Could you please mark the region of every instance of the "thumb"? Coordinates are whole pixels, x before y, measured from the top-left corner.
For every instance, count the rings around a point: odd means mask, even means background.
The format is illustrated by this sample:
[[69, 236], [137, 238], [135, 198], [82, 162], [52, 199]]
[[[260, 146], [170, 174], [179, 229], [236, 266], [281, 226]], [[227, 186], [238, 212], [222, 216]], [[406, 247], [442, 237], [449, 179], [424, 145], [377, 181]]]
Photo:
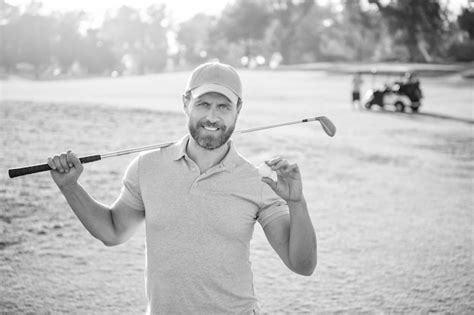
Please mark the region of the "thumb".
[[275, 191], [276, 191], [277, 187], [277, 182], [273, 181], [271, 178], [267, 177], [263, 177], [262, 176], [261, 181], [266, 183], [267, 184]]

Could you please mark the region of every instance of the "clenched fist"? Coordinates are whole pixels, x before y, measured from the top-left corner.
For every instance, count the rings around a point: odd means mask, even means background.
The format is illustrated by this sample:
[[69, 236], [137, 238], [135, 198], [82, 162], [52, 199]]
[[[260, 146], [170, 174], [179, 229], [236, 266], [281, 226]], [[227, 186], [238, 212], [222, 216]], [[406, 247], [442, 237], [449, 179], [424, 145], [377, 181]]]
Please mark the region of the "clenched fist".
[[51, 175], [53, 179], [60, 189], [68, 186], [76, 184], [78, 179], [83, 171], [83, 167], [78, 157], [75, 153], [69, 150], [67, 152], [53, 157], [49, 157], [47, 163], [52, 169], [51, 171]]

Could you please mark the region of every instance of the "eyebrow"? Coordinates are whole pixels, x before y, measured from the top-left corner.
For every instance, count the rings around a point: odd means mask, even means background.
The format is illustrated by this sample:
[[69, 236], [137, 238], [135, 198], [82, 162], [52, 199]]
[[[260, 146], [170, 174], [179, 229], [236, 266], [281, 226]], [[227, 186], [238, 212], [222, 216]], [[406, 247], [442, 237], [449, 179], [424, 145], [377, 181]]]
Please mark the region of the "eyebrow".
[[[227, 102], [220, 102], [216, 105], [226, 105], [231, 106], [234, 104], [229, 100], [227, 98]], [[196, 100], [196, 102], [209, 104], [210, 103], [206, 100], [204, 100], [200, 97], [197, 97]]]

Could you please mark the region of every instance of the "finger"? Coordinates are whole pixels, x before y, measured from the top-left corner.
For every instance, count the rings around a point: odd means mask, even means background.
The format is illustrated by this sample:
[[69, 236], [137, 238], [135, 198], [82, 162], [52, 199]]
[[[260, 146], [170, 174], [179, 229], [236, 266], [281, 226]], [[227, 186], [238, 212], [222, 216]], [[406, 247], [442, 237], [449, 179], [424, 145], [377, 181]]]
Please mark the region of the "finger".
[[283, 176], [287, 176], [290, 174], [288, 170], [289, 166], [289, 164], [287, 160], [282, 160], [279, 162], [274, 166], [272, 168], [276, 173], [278, 175]]
[[294, 163], [296, 164], [291, 164], [290, 167], [291, 171], [294, 172], [299, 173], [300, 171], [300, 167], [299, 169], [298, 164]]
[[71, 152], [70, 156], [70, 160], [75, 168], [79, 168], [78, 169], [82, 167], [82, 164], [79, 159], [76, 153], [72, 152]]
[[63, 154], [60, 155], [60, 161], [61, 165], [65, 172], [68, 172], [69, 170], [69, 168], [67, 160], [67, 155], [63, 153]]
[[56, 170], [56, 166], [51, 157], [48, 157], [47, 163], [52, 170]]
[[272, 170], [276, 171], [280, 170], [280, 171], [284, 170], [283, 171], [289, 166], [289, 162], [286, 160], [283, 159], [279, 161], [271, 167], [272, 169]]
[[60, 156], [56, 155], [53, 158], [53, 162], [55, 166], [55, 169], [59, 172], [63, 173], [64, 171], [64, 170], [61, 164], [60, 160]]
[[74, 166], [71, 160], [71, 155], [72, 151], [70, 150], [68, 150], [66, 154], [66, 158], [69, 168], [72, 168]]
[[282, 161], [282, 158], [278, 156], [276, 157], [271, 159], [264, 162], [269, 166], [272, 166], [279, 162], [281, 159]]
[[297, 164], [295, 163], [296, 164], [292, 164], [289, 166], [287, 171], [290, 176], [294, 178], [300, 178], [301, 180], [301, 176], [299, 168]]
[[273, 181], [271, 178], [267, 177], [262, 177], [261, 180], [262, 181], [269, 185], [272, 190], [276, 191], [277, 187], [277, 182]]
[[296, 172], [294, 173], [299, 173], [299, 168], [297, 164], [295, 163], [293, 164], [289, 164], [287, 167], [286, 171], [290, 173]]

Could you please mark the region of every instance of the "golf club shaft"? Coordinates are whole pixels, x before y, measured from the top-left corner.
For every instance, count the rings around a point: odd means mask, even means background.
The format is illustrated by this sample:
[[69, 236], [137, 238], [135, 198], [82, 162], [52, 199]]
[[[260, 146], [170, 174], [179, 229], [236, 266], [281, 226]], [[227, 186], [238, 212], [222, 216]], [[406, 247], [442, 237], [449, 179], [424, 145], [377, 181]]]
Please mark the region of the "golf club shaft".
[[[91, 155], [79, 158], [82, 164], [98, 161], [106, 158], [120, 156], [129, 154], [139, 152], [162, 148], [169, 146], [175, 143], [174, 141], [172, 142], [167, 142], [158, 144], [150, 145], [123, 150], [111, 152], [99, 155]], [[296, 121], [271, 125], [235, 131], [233, 135], [247, 133], [261, 130], [274, 128], [308, 122], [315, 121], [319, 121], [323, 127], [324, 130], [328, 135], [333, 136], [335, 132], [335, 127], [325, 116], [321, 116], [319, 117], [309, 118]], [[17, 168], [9, 169], [9, 176], [10, 178], [52, 170], [48, 164], [39, 164], [35, 165]], [[333, 129], [330, 133], [324, 125], [329, 123]]]
[[[166, 147], [175, 143], [174, 140], [173, 142], [169, 142], [151, 145], [124, 150], [107, 153], [100, 155], [102, 159], [110, 157], [114, 157], [139, 152], [156, 149]], [[261, 130], [275, 128], [290, 125], [319, 120], [322, 117], [314, 117], [316, 118], [311, 118], [290, 122], [271, 125], [267, 126], [251, 128], [243, 130], [238, 130], [233, 133], [233, 135], [243, 134], [246, 133], [253, 132]]]
[[309, 118], [301, 120], [297, 120], [297, 121], [283, 123], [266, 126], [261, 127], [257, 127], [248, 129], [235, 131], [234, 134], [242, 134], [256, 131], [274, 128], [291, 125], [298, 124], [306, 122], [315, 121], [320, 119], [320, 117], [315, 117], [313, 118]]

